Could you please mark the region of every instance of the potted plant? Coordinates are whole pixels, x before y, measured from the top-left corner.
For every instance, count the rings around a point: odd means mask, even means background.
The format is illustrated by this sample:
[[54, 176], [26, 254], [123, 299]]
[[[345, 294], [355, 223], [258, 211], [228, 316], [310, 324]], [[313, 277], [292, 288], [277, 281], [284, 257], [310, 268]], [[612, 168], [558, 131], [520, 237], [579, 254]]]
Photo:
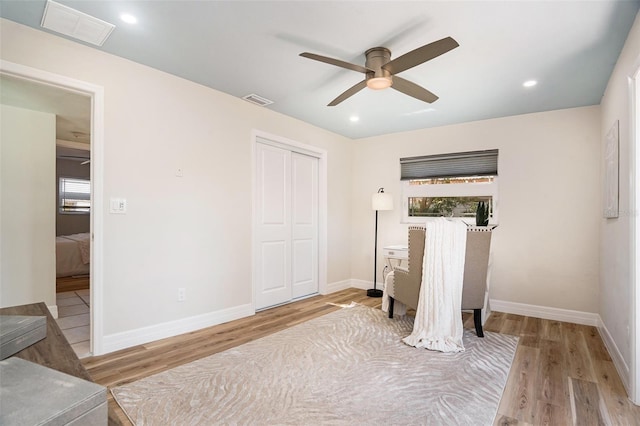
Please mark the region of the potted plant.
[[483, 201], [479, 201], [477, 206], [476, 213], [476, 226], [487, 226], [489, 222], [489, 218], [490, 212], [489, 204]]

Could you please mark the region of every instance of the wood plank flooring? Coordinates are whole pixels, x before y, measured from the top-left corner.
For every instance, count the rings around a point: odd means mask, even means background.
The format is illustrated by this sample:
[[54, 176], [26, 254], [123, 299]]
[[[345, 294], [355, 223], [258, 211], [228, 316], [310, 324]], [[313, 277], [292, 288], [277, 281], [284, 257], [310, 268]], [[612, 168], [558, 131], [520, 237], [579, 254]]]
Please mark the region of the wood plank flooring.
[[[595, 327], [495, 312], [493, 312], [485, 324], [485, 330], [520, 336], [519, 344], [501, 402], [495, 424], [501, 425], [640, 425], [640, 408], [629, 401], [619, 376], [599, 334]], [[464, 325], [469, 328], [471, 323], [467, 320]]]
[[[485, 323], [485, 330], [521, 336], [514, 361], [496, 418], [495, 425], [594, 425], [601, 424], [624, 425], [640, 425], [640, 408], [629, 402], [619, 377], [596, 329], [591, 327], [494, 312]], [[327, 303], [347, 304], [352, 301], [374, 307], [379, 307], [382, 299], [368, 298], [364, 290], [348, 289], [325, 296], [318, 296], [260, 312], [253, 316], [186, 334], [130, 348], [99, 357], [85, 358], [82, 362], [96, 382], [111, 387], [131, 382], [251, 341], [339, 309]], [[131, 424], [109, 394], [109, 403], [121, 424]], [[463, 314], [464, 327], [473, 329], [473, 315]]]
[[61, 293], [71, 291], [76, 291], [80, 290], [89, 289], [90, 284], [90, 280], [89, 276], [84, 276], [80, 277], [60, 277], [56, 278], [56, 293]]

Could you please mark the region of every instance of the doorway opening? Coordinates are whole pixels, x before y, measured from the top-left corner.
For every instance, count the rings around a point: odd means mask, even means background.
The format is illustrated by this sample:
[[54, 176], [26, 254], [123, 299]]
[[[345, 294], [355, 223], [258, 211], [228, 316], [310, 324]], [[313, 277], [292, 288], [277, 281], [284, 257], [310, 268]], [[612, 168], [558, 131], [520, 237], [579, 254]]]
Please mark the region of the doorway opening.
[[90, 290], [90, 240], [91, 210], [90, 147], [90, 97], [75, 101], [72, 106], [82, 106], [82, 112], [87, 114], [76, 122], [72, 117], [60, 114], [56, 115], [56, 294], [56, 305], [58, 309], [58, 325], [76, 353], [81, 358], [91, 355], [90, 334], [90, 313], [91, 309]]
[[[57, 187], [55, 214], [53, 204], [48, 214], [57, 216], [61, 209], [73, 210], [72, 205], [76, 205], [74, 214], [79, 214], [88, 198], [91, 214], [84, 215], [84, 227], [88, 232], [84, 245], [88, 252], [88, 263], [88, 273], [84, 280], [88, 288], [81, 299], [87, 308], [91, 307], [87, 314], [89, 323], [83, 331], [88, 331], [88, 343], [85, 350], [80, 349], [80, 356], [103, 354], [103, 311], [102, 307], [103, 281], [102, 264], [103, 230], [102, 197], [104, 112], [104, 95], [102, 87], [68, 77], [5, 61], [0, 61], [0, 78], [12, 81], [22, 88], [27, 87], [34, 91], [33, 96], [47, 92], [50, 96], [44, 104], [36, 107], [28, 102], [42, 102], [29, 98], [28, 92], [17, 92], [10, 101], [5, 95], [7, 86], [3, 84], [3, 103], [13, 103], [15, 107], [64, 116], [56, 112], [54, 104], [82, 100], [86, 101], [82, 107], [88, 119], [85, 129], [76, 130], [77, 136], [72, 134], [60, 140], [72, 142], [67, 148], [76, 149], [76, 154], [81, 151], [86, 158], [78, 162], [89, 170], [89, 194], [83, 194], [71, 179], [64, 184], [70, 184], [67, 196], [63, 202], [60, 197], [61, 179], [55, 173], [55, 167], [52, 176], [56, 176], [50, 187], [52, 192]], [[54, 276], [46, 283], [47, 304], [54, 317], [58, 316], [60, 310], [56, 298], [56, 277]], [[88, 146], [74, 145], [81, 136], [87, 138]], [[56, 128], [66, 128], [64, 120], [56, 120]], [[48, 261], [55, 261], [56, 253], [47, 253]], [[66, 229], [73, 230], [77, 223]], [[51, 163], [55, 164], [56, 158], [51, 158]], [[59, 228], [54, 220], [53, 228]], [[75, 248], [81, 252], [76, 241]]]

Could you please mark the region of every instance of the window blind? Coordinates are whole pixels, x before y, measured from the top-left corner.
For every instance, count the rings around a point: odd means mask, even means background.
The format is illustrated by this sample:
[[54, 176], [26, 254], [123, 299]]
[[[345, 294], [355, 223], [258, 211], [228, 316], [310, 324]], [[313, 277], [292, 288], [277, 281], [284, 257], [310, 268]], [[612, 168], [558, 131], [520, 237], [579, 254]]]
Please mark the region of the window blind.
[[400, 158], [401, 172], [401, 180], [478, 176], [498, 176], [498, 149], [490, 150], [476, 151], [435, 155]]
[[90, 181], [85, 179], [67, 178], [61, 177], [59, 181], [59, 204], [61, 212], [88, 212], [90, 208]]

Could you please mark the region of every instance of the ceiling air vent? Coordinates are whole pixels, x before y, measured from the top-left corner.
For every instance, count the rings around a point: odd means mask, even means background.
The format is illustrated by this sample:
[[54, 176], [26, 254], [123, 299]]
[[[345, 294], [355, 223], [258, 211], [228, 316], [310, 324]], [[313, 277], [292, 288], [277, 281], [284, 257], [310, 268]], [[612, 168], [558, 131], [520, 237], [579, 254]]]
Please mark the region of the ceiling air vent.
[[52, 1], [48, 0], [45, 9], [41, 24], [42, 27], [79, 40], [99, 46], [101, 47], [116, 26], [74, 9]]
[[243, 99], [259, 106], [265, 106], [273, 103], [273, 101], [267, 99], [259, 96], [255, 94], [249, 94], [251, 95], [244, 96]]

